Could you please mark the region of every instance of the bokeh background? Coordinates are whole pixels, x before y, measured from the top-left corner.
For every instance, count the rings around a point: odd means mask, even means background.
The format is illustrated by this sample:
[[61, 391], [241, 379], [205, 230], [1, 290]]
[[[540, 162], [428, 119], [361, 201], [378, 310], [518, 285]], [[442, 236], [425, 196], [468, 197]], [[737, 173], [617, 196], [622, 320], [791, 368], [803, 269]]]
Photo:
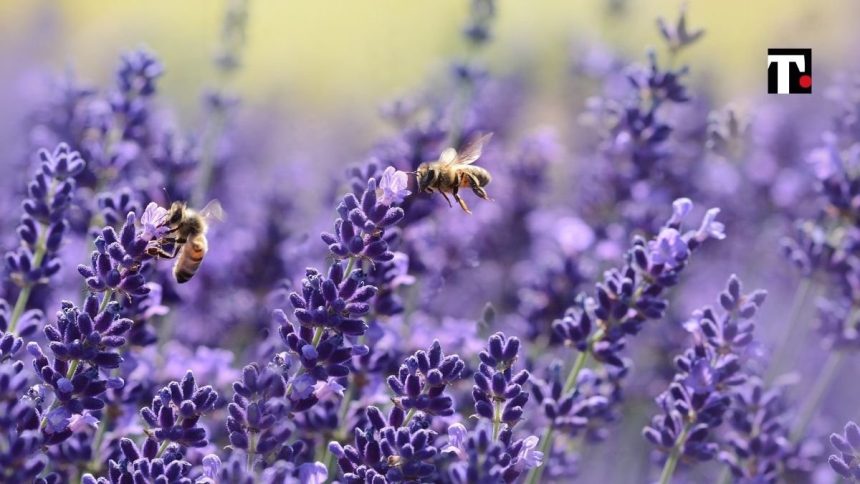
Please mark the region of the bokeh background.
[[[578, 205], [567, 201], [583, 188], [576, 174], [595, 160], [587, 149], [594, 134], [582, 127], [590, 97], [600, 92], [598, 75], [582, 75], [621, 62], [644, 62], [648, 48], [663, 52], [655, 18], [675, 19], [683, 3], [676, 1], [507, 0], [499, 2], [490, 43], [478, 50], [463, 41], [462, 32], [470, 3], [462, 0], [416, 2], [363, 0], [338, 2], [250, 0], [239, 68], [226, 76], [212, 61], [221, 53], [224, 13], [235, 1], [0, 1], [0, 166], [5, 190], [18, 190], [28, 173], [18, 170], [38, 141], [28, 120], [49, 95], [55, 76], [66, 73], [89, 85], [110, 85], [120, 54], [142, 46], [158, 54], [166, 73], [159, 82], [159, 106], [170, 106], [170, 122], [184, 131], [196, 131], [211, 121], [200, 100], [208, 89], [222, 89], [242, 100], [233, 123], [239, 135], [240, 162], [254, 167], [223, 184], [230, 197], [260, 197], [254, 180], [266, 178], [265, 191], [289, 199], [288, 237], [273, 252], [286, 261], [283, 275], [297, 281], [305, 264], [320, 260], [317, 233], [330, 227], [334, 196], [345, 186], [344, 169], [366, 159], [377, 141], [396, 132], [379, 112], [396, 99], [427, 90], [438, 96], [458, 96], [450, 78], [452, 60], [478, 63], [493, 76], [516, 84], [520, 98], [515, 116], [503, 123], [512, 134], [505, 143], [509, 148], [529, 133], [551, 131], [559, 153], [550, 170], [555, 174], [543, 189], [555, 215]], [[725, 178], [707, 156], [689, 158], [686, 172], [708, 203], [728, 207], [731, 244], [706, 253], [680, 290], [670, 319], [675, 330], [691, 310], [713, 301], [729, 273], [739, 273], [750, 288], [763, 287], [771, 291], [761, 329], [767, 343], [781, 341], [800, 279], [778, 253], [779, 238], [789, 234], [793, 218], [813, 214], [813, 179], [803, 163], [833, 113], [833, 88], [858, 64], [854, 58], [860, 5], [857, 1], [791, 2], [776, 0], [686, 1], [689, 24], [706, 30], [704, 38], [673, 61], [692, 68], [687, 85], [694, 98], [690, 112], [672, 113], [679, 119], [695, 113], [692, 131], [706, 131], [707, 112], [731, 106], [745, 120], [758, 123], [751, 143], [768, 162], [744, 164]], [[494, 245], [470, 251], [468, 245], [505, 216], [484, 208], [486, 226], [472, 230], [458, 212], [453, 223], [444, 210], [433, 219], [434, 225], [463, 224], [464, 239], [453, 253], [470, 259], [454, 267], [429, 294], [408, 294], [407, 301], [432, 308], [418, 319], [431, 328], [477, 319], [485, 303], [512, 308], [506, 289], [481, 286], [511, 276], [504, 258], [495, 259]], [[665, 385], [665, 374], [643, 372], [624, 411], [624, 422], [603, 446], [584, 449], [579, 468], [585, 482], [637, 482], [655, 468], [639, 432], [656, 409], [652, 399]], [[190, 315], [199, 319], [215, 313], [230, 339], [223, 361], [239, 368], [254, 352], [252, 342], [263, 339], [259, 313], [245, 318], [236, 314], [265, 300], [265, 288], [253, 288], [229, 301], [231, 311], [219, 306]], [[766, 49], [770, 47], [812, 47], [815, 91], [812, 96], [766, 96]], [[835, 388], [815, 423], [820, 430], [836, 429], [852, 415], [844, 402], [857, 401], [856, 388]], [[218, 345], [208, 326], [195, 323], [168, 330], [187, 353]], [[659, 366], [673, 344], [662, 345], [659, 334], [631, 351], [637, 367]], [[825, 352], [811, 349], [791, 368], [795, 381], [811, 383]], [[253, 245], [253, 230], [230, 232], [233, 223], [214, 232], [238, 253]], [[744, 178], [752, 180], [768, 201], [755, 208], [745, 207]], [[2, 225], [10, 235], [18, 208], [4, 199]], [[707, 466], [688, 475], [692, 482], [712, 478], [719, 471]], [[210, 261], [216, 288], [218, 271], [230, 267], [227, 256]], [[800, 332], [787, 344], [808, 349], [808, 333]], [[515, 179], [500, 188], [506, 197], [519, 197]], [[827, 471], [818, 466], [802, 478], [828, 479]], [[253, 208], [235, 208], [240, 220], [253, 220]], [[604, 259], [585, 272], [599, 275]], [[447, 303], [458, 292], [467, 296]], [[803, 395], [802, 383], [791, 391]], [[808, 320], [814, 309], [803, 308]]]
[[[460, 35], [469, 4], [463, 1], [413, 2], [383, 1], [327, 2], [260, 0], [250, 6], [243, 66], [233, 82], [248, 104], [276, 109], [295, 108], [291, 114], [299, 128], [341, 122], [344, 118], [356, 120], [355, 129], [378, 131], [380, 124], [375, 113], [380, 104], [421, 85], [428, 76], [438, 76], [452, 57], [466, 54]], [[111, 66], [122, 51], [145, 45], [158, 53], [170, 75], [163, 79], [163, 93], [186, 119], [193, 119], [200, 87], [213, 81], [212, 57], [216, 55], [224, 8], [222, 1], [147, 2], [40, 1], [11, 1], [0, 4], [0, 33], [9, 65], [75, 70], [86, 80], [101, 84], [112, 76]], [[563, 99], [569, 88], [568, 76], [576, 42], [598, 41], [630, 57], [640, 57], [647, 46], [657, 46], [659, 42], [653, 19], [669, 16], [683, 3], [677, 0], [629, 1], [546, 0], [538, 4], [511, 1], [500, 2], [493, 43], [480, 54], [495, 74], [524, 73], [541, 96], [530, 107], [536, 120], [565, 120]], [[850, 63], [850, 48], [856, 35], [853, 22], [860, 6], [849, 0], [798, 2], [725, 0], [688, 2], [694, 22], [709, 32], [696, 49], [684, 53], [683, 60], [695, 65], [694, 79], [711, 86], [719, 102], [743, 102], [762, 94], [766, 72], [762, 67], [765, 48], [776, 46], [812, 46], [817, 73]], [[7, 70], [2, 82], [10, 84], [21, 77], [21, 70]]]

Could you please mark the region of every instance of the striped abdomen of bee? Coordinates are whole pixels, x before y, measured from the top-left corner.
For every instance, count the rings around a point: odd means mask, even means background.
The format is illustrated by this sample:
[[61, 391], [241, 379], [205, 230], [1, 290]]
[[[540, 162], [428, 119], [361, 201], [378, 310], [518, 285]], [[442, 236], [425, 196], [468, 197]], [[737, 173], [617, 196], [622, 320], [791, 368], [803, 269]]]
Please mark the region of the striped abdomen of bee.
[[489, 172], [484, 168], [476, 166], [465, 166], [458, 169], [460, 180], [459, 187], [466, 188], [471, 188], [476, 195], [485, 200], [490, 200], [484, 188], [486, 186], [491, 182], [492, 178]]
[[174, 275], [177, 282], [181, 284], [186, 282], [192, 278], [199, 268], [208, 249], [208, 242], [204, 234], [199, 234], [192, 237], [182, 246], [174, 266]]

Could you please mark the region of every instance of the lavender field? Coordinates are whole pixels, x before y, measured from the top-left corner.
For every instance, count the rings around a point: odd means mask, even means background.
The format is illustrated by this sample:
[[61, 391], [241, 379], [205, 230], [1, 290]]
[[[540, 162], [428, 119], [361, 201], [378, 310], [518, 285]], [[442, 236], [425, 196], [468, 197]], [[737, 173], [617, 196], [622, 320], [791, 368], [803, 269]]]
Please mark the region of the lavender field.
[[[138, 24], [74, 3], [35, 2], [29, 7], [0, 6], [0, 169], [0, 433], [0, 483], [164, 484], [173, 483], [829, 483], [860, 479], [860, 389], [854, 381], [860, 335], [860, 63], [840, 55], [859, 39], [845, 30], [858, 9], [791, 10], [757, 31], [737, 34], [746, 46], [732, 44], [725, 17], [743, 16], [742, 5], [662, 2], [659, 15], [643, 15], [641, 4], [619, 0], [569, 7], [557, 2], [532, 7], [496, 0], [440, 2], [438, 16], [416, 5], [390, 18], [369, 6], [350, 19], [338, 6], [304, 7], [318, 23], [292, 21], [277, 40], [255, 26], [277, 27], [279, 5], [262, 0], [207, 2], [200, 17], [177, 5], [184, 28], [176, 30], [159, 6], [105, 7], [136, 12]], [[815, 50], [813, 94], [768, 95], [767, 47], [809, 47]], [[590, 33], [560, 30], [553, 11], [576, 17], [579, 7], [596, 20]], [[367, 38], [336, 30], [349, 21], [384, 33]], [[765, 7], [750, 7], [750, 16], [767, 19]], [[786, 37], [800, 23], [811, 30]]]

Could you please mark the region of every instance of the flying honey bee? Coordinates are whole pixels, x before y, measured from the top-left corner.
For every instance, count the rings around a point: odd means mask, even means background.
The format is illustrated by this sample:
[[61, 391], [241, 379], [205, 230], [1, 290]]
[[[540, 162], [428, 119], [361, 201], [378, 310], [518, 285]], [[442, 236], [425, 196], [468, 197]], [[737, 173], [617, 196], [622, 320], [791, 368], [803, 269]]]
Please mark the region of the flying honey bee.
[[[218, 200], [212, 200], [199, 212], [187, 207], [186, 202], [173, 202], [165, 218], [164, 226], [170, 227], [167, 234], [159, 241], [159, 245], [150, 249], [150, 255], [167, 258], [176, 258], [173, 271], [176, 281], [181, 284], [190, 280], [198, 270], [208, 249], [208, 242], [206, 236], [208, 225], [211, 221], [222, 221], [224, 216], [223, 210]], [[162, 249], [162, 245], [172, 246], [172, 252], [168, 252]]]
[[492, 132], [481, 136], [470, 143], [459, 153], [453, 148], [444, 149], [438, 161], [422, 163], [415, 172], [419, 191], [432, 193], [434, 189], [443, 195], [449, 206], [453, 206], [446, 193], [451, 193], [454, 198], [465, 212], [472, 214], [465, 202], [458, 193], [460, 188], [470, 188], [479, 197], [485, 200], [491, 200], [483, 188], [491, 182], [491, 175], [486, 169], [472, 165], [481, 155], [483, 146], [491, 138]]

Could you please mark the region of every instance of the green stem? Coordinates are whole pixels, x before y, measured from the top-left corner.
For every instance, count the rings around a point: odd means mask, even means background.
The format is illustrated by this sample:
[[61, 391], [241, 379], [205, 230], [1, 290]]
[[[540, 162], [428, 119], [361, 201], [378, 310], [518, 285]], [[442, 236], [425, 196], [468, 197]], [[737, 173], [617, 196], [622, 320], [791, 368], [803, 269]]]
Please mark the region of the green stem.
[[411, 408], [406, 415], [404, 421], [403, 426], [405, 427], [411, 420], [416, 412], [415, 408]]
[[104, 311], [111, 300], [114, 293], [113, 289], [109, 289], [105, 291], [103, 298], [99, 306], [98, 312], [100, 313]]
[[[104, 440], [107, 430], [110, 424], [111, 416], [111, 407], [106, 406], [102, 412], [102, 417], [99, 422], [97, 430], [93, 440], [92, 448], [94, 455], [93, 459], [88, 463], [87, 467], [90, 472], [97, 475], [101, 470], [102, 463], [100, 457], [100, 449]], [[118, 370], [115, 370], [111, 373], [115, 376], [119, 374]]]
[[318, 327], [315, 331], [312, 341], [313, 346], [317, 347], [319, 343], [323, 334], [324, 329], [322, 327]]
[[19, 294], [15, 305], [13, 311], [8, 329], [9, 333], [14, 335], [20, 318], [25, 310], [28, 301], [32, 291], [32, 285], [27, 285], [22, 288]]
[[501, 402], [497, 400], [494, 402], [493, 425], [493, 440], [497, 440], [499, 433], [501, 421]]
[[[550, 458], [550, 453], [552, 446], [551, 444], [554, 432], [554, 428], [551, 423], [541, 437], [541, 443], [540, 450], [544, 456], [544, 462], [548, 462]], [[526, 482], [530, 484], [534, 484], [540, 481], [543, 471], [544, 464], [540, 466], [533, 468], [530, 472]]]
[[845, 355], [839, 351], [830, 352], [823, 369], [818, 375], [812, 389], [809, 393], [802, 406], [790, 435], [790, 440], [795, 443], [802, 437], [815, 414], [816, 409], [818, 408], [821, 401], [826, 395], [831, 385], [837, 374]]
[[344, 280], [348, 278], [351, 274], [354, 269], [356, 261], [356, 257], [355, 256], [351, 256], [348, 261], [348, 263], [346, 269], [345, 269], [343, 278]]
[[67, 379], [71, 380], [75, 373], [80, 363], [80, 360], [75, 359], [77, 360], [72, 360], [72, 361], [68, 370], [66, 376]]
[[[577, 384], [578, 376], [587, 363], [589, 351], [587, 350], [579, 353], [569, 373], [563, 389], [562, 394], [567, 394]], [[551, 442], [554, 431], [554, 427], [551, 421], [541, 437], [541, 450], [544, 454], [545, 462], [550, 459], [549, 452], [551, 448]], [[532, 469], [526, 479], [526, 483], [531, 484], [535, 484], [539, 482], [545, 466], [541, 465]], [[595, 334], [595, 340], [602, 336], [602, 331]]]
[[679, 461], [689, 430], [690, 425], [688, 422], [684, 427], [671, 451], [669, 456], [663, 468], [659, 482], [661, 484], [669, 484]]
[[730, 484], [732, 479], [732, 475], [731, 471], [728, 467], [724, 467], [721, 473], [718, 478], [717, 483], [720, 484]]
[[588, 351], [584, 351], [579, 353], [573, 367], [570, 372], [563, 388], [563, 394], [567, 393], [573, 389], [578, 379], [578, 376], [588, 360]]
[[322, 463], [325, 467], [327, 471], [327, 474], [331, 480], [328, 482], [333, 482], [335, 459], [333, 458], [334, 456], [328, 449], [327, 444], [325, 447], [325, 451]]
[[345, 422], [349, 411], [349, 407], [353, 397], [355, 389], [354, 387], [354, 383], [348, 387], [344, 396], [342, 399], [341, 406], [339, 413], [339, 422]]
[[779, 338], [774, 348], [775, 353], [772, 357], [767, 379], [771, 380], [781, 372], [787, 355], [789, 344], [797, 330], [797, 326], [802, 317], [805, 307], [812, 292], [813, 285], [813, 279], [810, 277], [803, 279], [796, 289], [792, 299], [792, 304], [788, 314], [788, 322], [785, 326], [784, 330], [780, 332]]
[[169, 440], [165, 440], [160, 446], [157, 452], [156, 457], [156, 458], [160, 458], [166, 449], [170, 442]]
[[256, 452], [257, 436], [255, 432], [251, 432], [249, 439], [249, 446], [247, 454], [246, 471], [253, 474], [254, 456]]
[[[346, 391], [342, 399], [340, 408], [338, 413], [339, 417], [338, 421], [344, 429], [343, 434], [335, 433], [335, 440], [342, 440], [348, 437], [347, 429], [342, 425], [346, 423], [349, 412], [350, 405], [356, 393], [356, 387], [357, 383], [354, 374], [350, 375], [353, 380], [348, 386]], [[336, 470], [336, 461], [333, 454], [329, 450], [328, 445], [324, 445], [324, 454], [323, 463], [332, 482], [334, 481], [334, 474]], [[360, 338], [360, 342], [364, 344], [365, 338], [364, 334]]]
[[[93, 440], [92, 450], [95, 455], [100, 455], [100, 450], [107, 428], [107, 408], [105, 411], [100, 422]], [[100, 459], [95, 456], [89, 465], [89, 469], [95, 473], [100, 470]]]
[[[29, 282], [26, 286], [22, 287], [15, 304], [8, 329], [8, 333], [15, 334], [18, 323], [25, 310], [32, 291], [33, 286]], [[39, 223], [40, 233], [37, 240], [34, 254], [33, 265], [34, 268], [40, 268], [47, 251], [46, 243], [48, 228], [45, 224]], [[52, 183], [52, 187], [55, 185]]]

